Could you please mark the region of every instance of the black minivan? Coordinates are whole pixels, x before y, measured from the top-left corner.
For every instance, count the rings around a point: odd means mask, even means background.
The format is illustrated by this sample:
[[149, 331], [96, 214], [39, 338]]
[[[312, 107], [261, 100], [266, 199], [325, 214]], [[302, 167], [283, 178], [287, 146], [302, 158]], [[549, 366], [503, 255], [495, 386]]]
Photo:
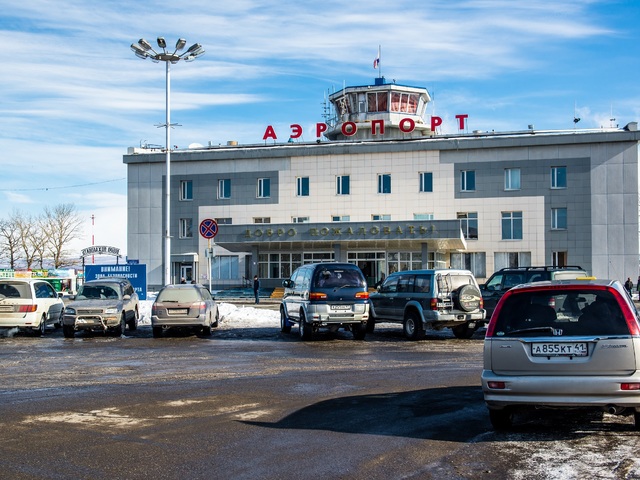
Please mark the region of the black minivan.
[[308, 340], [322, 327], [334, 332], [342, 328], [352, 331], [354, 339], [363, 340], [366, 334], [366, 327], [369, 316], [369, 296], [367, 284], [363, 274], [359, 267], [353, 264], [328, 262], [303, 265], [294, 271], [291, 278], [283, 281], [284, 291], [283, 298], [280, 308], [281, 332], [289, 333], [293, 324], [297, 322], [301, 339]]

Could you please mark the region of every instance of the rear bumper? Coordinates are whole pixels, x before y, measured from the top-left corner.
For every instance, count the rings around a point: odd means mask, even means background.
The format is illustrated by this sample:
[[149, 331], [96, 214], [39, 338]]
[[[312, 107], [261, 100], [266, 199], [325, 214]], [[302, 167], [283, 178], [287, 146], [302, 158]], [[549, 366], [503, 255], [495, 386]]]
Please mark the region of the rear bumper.
[[0, 314], [0, 328], [9, 328], [32, 329], [37, 329], [40, 323], [42, 313], [37, 312], [27, 313]]
[[327, 326], [339, 324], [355, 324], [368, 322], [369, 316], [369, 307], [368, 303], [362, 303], [360, 304], [353, 304], [349, 306], [349, 310], [341, 311], [331, 311], [329, 305], [323, 305], [313, 306], [309, 309], [307, 317], [307, 323], [312, 323], [318, 326]]
[[456, 313], [447, 313], [435, 311], [425, 311], [425, 316], [424, 321], [426, 325], [445, 327], [450, 327], [463, 324], [474, 323], [478, 327], [482, 326], [488, 323], [485, 317], [485, 310], [481, 310], [476, 312], [462, 313], [458, 312]]
[[205, 316], [201, 315], [197, 317], [178, 317], [174, 316], [170, 317], [159, 317], [155, 315], [151, 315], [151, 323], [152, 327], [175, 328], [201, 327], [207, 324]]
[[[632, 375], [608, 376], [510, 376], [496, 375], [486, 369], [482, 374], [481, 380], [485, 402], [489, 408], [498, 409], [510, 406], [584, 407], [603, 407], [611, 405], [640, 408], [640, 390], [629, 391], [621, 389], [621, 383], [640, 383], [640, 371]], [[489, 388], [489, 382], [504, 382], [506, 388], [502, 389]]]

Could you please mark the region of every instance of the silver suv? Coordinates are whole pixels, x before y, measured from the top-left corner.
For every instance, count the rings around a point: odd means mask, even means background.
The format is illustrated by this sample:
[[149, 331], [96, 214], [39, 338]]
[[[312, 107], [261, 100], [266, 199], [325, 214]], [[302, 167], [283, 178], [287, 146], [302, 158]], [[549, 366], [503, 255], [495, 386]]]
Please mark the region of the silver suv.
[[99, 331], [103, 332], [110, 331], [117, 335], [124, 334], [127, 324], [132, 331], [137, 329], [139, 317], [139, 301], [138, 296], [130, 282], [126, 278], [114, 277], [106, 277], [85, 282], [79, 289], [76, 295], [71, 297], [72, 302], [65, 307], [63, 321], [63, 332], [65, 337], [73, 338], [76, 331]]
[[637, 309], [620, 281], [580, 279], [531, 283], [511, 288], [500, 300], [487, 329], [484, 346], [484, 366], [481, 379], [484, 395], [492, 425], [497, 429], [508, 429], [516, 416], [527, 410], [585, 408], [598, 409], [610, 414], [631, 415], [636, 429], [640, 428], [640, 327]]
[[450, 327], [457, 338], [470, 338], [476, 330], [485, 324], [485, 311], [483, 307], [483, 300], [476, 280], [471, 271], [454, 269], [436, 269], [432, 270], [416, 270], [391, 273], [378, 290], [370, 295], [370, 317], [367, 330], [373, 331], [376, 322], [393, 322], [402, 323], [405, 336], [412, 340], [424, 338], [426, 328], [439, 329]]

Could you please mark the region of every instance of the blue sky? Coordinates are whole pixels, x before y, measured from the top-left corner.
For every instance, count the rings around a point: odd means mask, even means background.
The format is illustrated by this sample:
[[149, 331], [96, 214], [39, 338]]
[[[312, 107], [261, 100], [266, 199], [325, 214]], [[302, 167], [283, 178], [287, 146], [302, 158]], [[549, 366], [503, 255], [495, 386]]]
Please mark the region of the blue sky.
[[155, 45], [156, 36], [164, 36], [170, 46], [183, 36], [188, 44], [201, 43], [207, 53], [193, 62], [174, 65], [171, 70], [171, 121], [182, 125], [171, 130], [172, 144], [185, 148], [190, 144], [261, 143], [266, 126], [272, 125], [283, 142], [287, 140], [292, 123], [303, 125], [305, 141], [315, 141], [315, 124], [322, 121], [324, 96], [344, 86], [370, 84], [378, 74], [372, 64], [381, 46], [381, 71], [388, 81], [428, 88], [434, 100], [426, 113], [444, 118], [442, 133], [456, 133], [455, 114], [469, 114], [467, 130], [510, 130], [574, 128], [574, 115], [580, 118], [577, 128], [606, 128], [640, 120], [639, 70], [640, 2], [583, 0], [477, 1], [442, 0], [322, 2], [237, 0], [223, 4], [201, 0], [174, 2], [4, 0], [0, 26], [4, 52], [0, 77], [0, 149], [2, 172], [0, 219], [15, 211], [37, 214], [46, 206], [72, 202], [86, 221], [85, 236], [77, 247], [91, 246], [92, 234], [96, 244], [117, 246], [126, 254], [126, 168], [121, 160], [128, 148], [143, 143], [164, 145], [165, 98], [165, 66], [135, 57], [129, 45], [144, 37]]

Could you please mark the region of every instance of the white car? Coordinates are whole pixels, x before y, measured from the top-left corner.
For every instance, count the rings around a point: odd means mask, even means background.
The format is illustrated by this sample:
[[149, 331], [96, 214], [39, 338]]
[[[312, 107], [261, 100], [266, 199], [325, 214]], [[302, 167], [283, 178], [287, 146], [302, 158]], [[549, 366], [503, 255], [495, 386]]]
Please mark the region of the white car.
[[40, 336], [44, 335], [47, 324], [53, 324], [56, 328], [62, 325], [64, 310], [64, 304], [50, 283], [40, 279], [5, 278], [0, 280], [0, 328], [17, 328], [23, 331], [28, 331]]

